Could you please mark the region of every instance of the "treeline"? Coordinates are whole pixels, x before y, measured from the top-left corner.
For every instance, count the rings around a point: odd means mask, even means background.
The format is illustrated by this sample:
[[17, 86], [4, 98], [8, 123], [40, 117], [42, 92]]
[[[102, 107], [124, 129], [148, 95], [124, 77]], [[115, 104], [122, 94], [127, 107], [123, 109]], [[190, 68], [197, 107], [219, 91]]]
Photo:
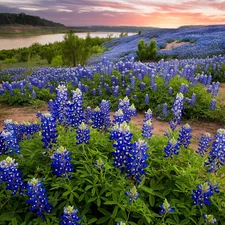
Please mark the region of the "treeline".
[[7, 25], [30, 25], [35, 26], [52, 27], [65, 27], [64, 25], [59, 23], [55, 23], [55, 22], [40, 18], [41, 17], [35, 16], [27, 15], [23, 13], [18, 14], [6, 13], [0, 13], [0, 26]]
[[80, 38], [71, 32], [69, 32], [64, 36], [64, 41], [60, 42], [51, 43], [44, 45], [38, 44], [40, 43], [35, 43], [29, 47], [22, 48], [9, 50], [0, 50], [0, 60], [2, 64], [13, 64], [21, 62], [28, 62], [32, 60], [36, 61], [46, 59], [48, 64], [52, 66], [76, 66], [79, 64], [84, 65], [89, 58], [95, 56], [99, 55], [105, 51], [105, 48], [101, 46], [104, 42], [109, 41], [112, 37], [103, 38], [97, 37], [91, 37], [88, 32], [86, 39]]

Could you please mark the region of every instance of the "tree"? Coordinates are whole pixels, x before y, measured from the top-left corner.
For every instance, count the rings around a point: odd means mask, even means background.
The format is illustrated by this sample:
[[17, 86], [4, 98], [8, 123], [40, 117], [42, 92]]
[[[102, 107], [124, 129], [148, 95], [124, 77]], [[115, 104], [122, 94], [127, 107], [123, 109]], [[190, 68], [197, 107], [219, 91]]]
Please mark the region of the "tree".
[[136, 52], [137, 56], [138, 56], [140, 61], [144, 61], [152, 59], [156, 56], [157, 52], [157, 48], [156, 46], [157, 44], [155, 40], [151, 40], [150, 43], [150, 44], [145, 43], [143, 39], [139, 41], [138, 46], [138, 50]]
[[89, 48], [85, 45], [85, 40], [80, 38], [77, 36], [71, 31], [64, 36], [64, 40], [62, 44], [62, 55], [64, 63], [68, 65], [77, 66], [78, 64], [82, 64], [86, 63], [87, 58], [88, 59], [90, 52]]

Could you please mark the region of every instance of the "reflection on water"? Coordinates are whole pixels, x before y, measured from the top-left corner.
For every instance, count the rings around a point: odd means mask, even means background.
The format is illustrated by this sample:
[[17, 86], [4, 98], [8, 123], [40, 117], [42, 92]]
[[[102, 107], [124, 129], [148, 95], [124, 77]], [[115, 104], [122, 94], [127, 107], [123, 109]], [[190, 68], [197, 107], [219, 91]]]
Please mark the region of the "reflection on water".
[[[51, 34], [41, 35], [29, 36], [25, 35], [9, 36], [0, 36], [0, 50], [7, 49], [13, 49], [25, 47], [28, 47], [34, 43], [37, 42], [41, 44], [45, 44], [52, 43], [58, 41], [62, 41], [65, 34], [64, 33], [62, 34]], [[120, 33], [121, 32], [90, 32], [90, 36], [93, 37], [97, 36], [100, 37], [108, 37], [108, 35], [112, 35], [114, 37], [119, 37]], [[81, 38], [85, 38], [87, 34], [86, 32], [84, 33], [76, 33], [77, 36]], [[128, 33], [128, 35], [132, 35], [136, 33]]]

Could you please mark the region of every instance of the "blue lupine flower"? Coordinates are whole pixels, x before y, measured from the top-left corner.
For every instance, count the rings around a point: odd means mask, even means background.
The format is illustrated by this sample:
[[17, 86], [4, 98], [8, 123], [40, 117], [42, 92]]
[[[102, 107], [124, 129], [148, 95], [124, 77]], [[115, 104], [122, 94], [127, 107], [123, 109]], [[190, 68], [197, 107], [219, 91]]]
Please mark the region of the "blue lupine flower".
[[148, 105], [149, 103], [149, 95], [147, 93], [145, 96], [145, 104]]
[[75, 211], [73, 206], [66, 206], [68, 207], [64, 207], [64, 212], [63, 216], [60, 216], [60, 219], [61, 225], [80, 225], [81, 223], [79, 222], [81, 219], [82, 218], [77, 216], [78, 210], [77, 208]]
[[77, 144], [81, 144], [83, 143], [88, 144], [88, 142], [90, 139], [90, 129], [89, 131], [87, 124], [86, 126], [84, 122], [82, 122], [80, 126], [79, 126], [77, 131], [76, 132], [77, 134], [76, 139], [79, 140], [75, 143]]
[[165, 154], [165, 158], [170, 157], [171, 159], [174, 155], [174, 154], [178, 155], [178, 152], [180, 148], [178, 142], [173, 138], [170, 140], [169, 140], [167, 145], [164, 149]]
[[152, 113], [151, 109], [148, 109], [146, 113], [145, 111], [144, 120], [145, 123], [148, 119], [149, 120], [152, 122]]
[[1, 161], [0, 162], [0, 185], [2, 182], [6, 182], [7, 184], [6, 190], [11, 190], [12, 192], [11, 196], [15, 195], [17, 192], [21, 195], [24, 188], [24, 184], [22, 180], [22, 175], [19, 169], [17, 169], [18, 165], [18, 163], [15, 163], [15, 159], [10, 158], [12, 157], [7, 157], [5, 160]]
[[69, 174], [67, 173], [73, 172], [73, 165], [71, 164], [71, 160], [73, 160], [69, 157], [70, 153], [67, 149], [61, 146], [51, 157], [52, 162], [51, 165], [54, 168], [53, 173], [58, 176], [66, 177]]
[[147, 121], [143, 123], [142, 130], [142, 135], [143, 137], [148, 139], [149, 141], [152, 135], [153, 126], [150, 118], [148, 121], [147, 119]]
[[4, 139], [4, 143], [6, 148], [6, 152], [7, 150], [9, 154], [14, 154], [12, 153], [20, 154], [20, 148], [17, 137], [16, 138], [16, 134], [14, 130], [13, 130], [9, 132], [2, 131], [2, 135]]
[[194, 92], [191, 97], [190, 105], [191, 104], [193, 107], [196, 103], [196, 94]]
[[45, 217], [45, 213], [51, 213], [52, 207], [50, 203], [48, 201], [47, 195], [45, 189], [44, 187], [43, 189], [43, 185], [38, 179], [35, 178], [31, 179], [27, 184], [27, 188], [28, 190], [26, 194], [29, 198], [28, 202], [26, 203], [31, 205], [31, 206], [30, 210], [36, 212], [36, 216], [38, 217], [40, 216], [44, 221]]
[[0, 133], [0, 155], [4, 155], [5, 154], [7, 150], [5, 141], [5, 137], [3, 136], [1, 130]]
[[208, 158], [208, 160], [209, 161], [205, 162], [205, 166], [208, 167], [208, 172], [216, 172], [219, 168], [219, 167], [224, 165], [225, 163], [225, 129], [220, 129], [217, 131], [217, 135], [215, 137], [216, 140], [213, 142], [212, 147], [213, 147]]
[[111, 126], [110, 113], [110, 108], [109, 101], [103, 100], [102, 101], [100, 105], [100, 110], [102, 114], [103, 118], [103, 126], [105, 131], [107, 131], [110, 126]]
[[210, 110], [214, 111], [216, 108], [216, 100], [214, 99], [212, 99], [210, 103]]
[[207, 150], [210, 146], [210, 144], [212, 140], [210, 133], [206, 133], [201, 137], [201, 141], [199, 143], [199, 147], [197, 151], [195, 152], [199, 153], [203, 158], [204, 154], [208, 151]]
[[203, 213], [202, 215], [205, 220], [205, 223], [210, 224], [216, 224], [217, 220], [215, 219], [213, 215], [209, 214], [210, 215], [207, 215]]
[[100, 109], [101, 108], [97, 107], [93, 110], [95, 111], [92, 113], [92, 120], [91, 118], [92, 122], [92, 127], [95, 128], [96, 128], [100, 130], [103, 128], [104, 124], [103, 114]]
[[114, 126], [113, 131], [112, 129], [110, 139], [116, 141], [116, 143], [112, 145], [116, 150], [116, 151], [112, 153], [114, 157], [114, 163], [113, 165], [121, 170], [122, 173], [126, 168], [129, 162], [128, 161], [129, 155], [131, 152], [133, 148], [132, 144], [130, 143], [132, 138], [132, 133], [131, 135], [129, 127], [126, 122], [124, 122], [119, 126]]
[[56, 143], [56, 139], [58, 135], [57, 136], [56, 123], [55, 117], [54, 119], [51, 115], [52, 114], [46, 113], [48, 114], [43, 114], [41, 118], [41, 122], [42, 136], [43, 136], [42, 141], [44, 144], [43, 148], [51, 148], [53, 143], [55, 144]]
[[171, 86], [168, 90], [168, 93], [171, 94], [173, 93], [173, 88]]
[[167, 103], [164, 103], [162, 109], [162, 115], [165, 117], [169, 116], [168, 115], [168, 107]]
[[174, 103], [172, 107], [172, 112], [175, 117], [176, 118], [173, 118], [170, 122], [169, 121], [170, 127], [173, 131], [175, 130], [177, 125], [181, 123], [180, 122], [182, 115], [184, 101], [184, 97], [182, 93], [178, 93], [175, 99], [174, 98]]
[[160, 215], [167, 214], [167, 213], [171, 213], [175, 212], [175, 209], [171, 207], [167, 200], [168, 199], [165, 199], [163, 204], [160, 204], [161, 210], [159, 212]]
[[203, 206], [203, 204], [207, 205], [211, 204], [210, 200], [208, 199], [213, 195], [213, 191], [211, 186], [209, 182], [207, 180], [204, 184], [200, 184], [199, 183], [198, 188], [197, 190], [193, 190], [192, 198], [194, 202], [193, 201], [193, 205], [199, 205], [201, 209]]
[[179, 132], [178, 143], [180, 146], [184, 146], [186, 148], [190, 145], [190, 141], [192, 137], [190, 133], [191, 133], [192, 129], [189, 124], [184, 124], [186, 125], [182, 126], [181, 130]]
[[141, 181], [141, 176], [145, 174], [145, 173], [144, 169], [149, 165], [146, 163], [147, 157], [148, 159], [148, 154], [146, 153], [148, 149], [147, 144], [144, 140], [139, 139], [138, 142], [134, 142], [133, 146], [133, 150], [131, 151], [129, 156], [128, 159], [128, 164], [126, 166], [126, 172], [129, 178], [131, 178], [136, 183], [140, 183]]
[[129, 192], [126, 192], [126, 196], [130, 197], [129, 198], [129, 203], [134, 202], [132, 201], [137, 200], [140, 195], [141, 194], [137, 192], [136, 186], [135, 185], [132, 189], [131, 188]]
[[114, 118], [113, 123], [116, 123], [114, 124], [118, 123], [119, 125], [123, 123], [125, 121], [125, 117], [123, 112], [122, 109], [119, 109], [118, 112], [117, 110], [113, 116]]

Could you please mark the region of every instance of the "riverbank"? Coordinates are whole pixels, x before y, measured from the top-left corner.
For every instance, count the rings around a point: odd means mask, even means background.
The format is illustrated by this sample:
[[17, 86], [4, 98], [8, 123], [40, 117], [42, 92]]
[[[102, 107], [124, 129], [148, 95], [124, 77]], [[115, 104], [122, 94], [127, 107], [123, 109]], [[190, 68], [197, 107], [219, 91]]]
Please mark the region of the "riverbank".
[[34, 35], [49, 34], [66, 33], [68, 30], [68, 28], [64, 27], [47, 27], [39, 26], [21, 25], [12, 25], [10, 26], [0, 26], [0, 35], [8, 35], [12, 36], [17, 35]]

